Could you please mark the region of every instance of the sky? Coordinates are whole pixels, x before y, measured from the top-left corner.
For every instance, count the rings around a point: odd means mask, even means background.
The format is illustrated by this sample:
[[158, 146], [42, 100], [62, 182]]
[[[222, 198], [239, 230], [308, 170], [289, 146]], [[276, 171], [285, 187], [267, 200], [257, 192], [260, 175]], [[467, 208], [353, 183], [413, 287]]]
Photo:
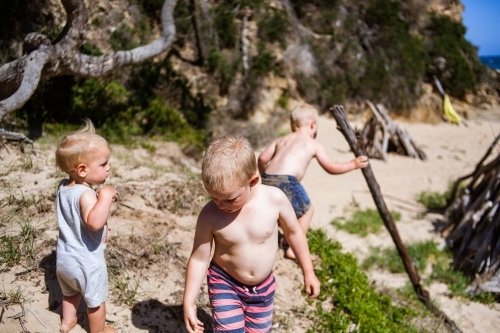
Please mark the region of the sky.
[[467, 28], [466, 39], [479, 48], [479, 56], [500, 55], [500, 0], [461, 0], [465, 7], [465, 11], [463, 13], [463, 23]]

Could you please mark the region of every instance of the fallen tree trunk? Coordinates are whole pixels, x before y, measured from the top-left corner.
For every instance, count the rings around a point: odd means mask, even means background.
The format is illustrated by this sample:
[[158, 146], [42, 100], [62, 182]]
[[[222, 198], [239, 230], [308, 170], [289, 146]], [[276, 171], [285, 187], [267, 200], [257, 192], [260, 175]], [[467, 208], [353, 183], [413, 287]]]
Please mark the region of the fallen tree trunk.
[[425, 160], [427, 159], [426, 153], [415, 144], [408, 133], [403, 129], [399, 127], [394, 123], [385, 107], [381, 104], [374, 105], [371, 101], [366, 101], [374, 116], [366, 123], [362, 131], [362, 135], [365, 143], [366, 152], [368, 157], [385, 160], [388, 152], [395, 151], [397, 154]]
[[[424, 289], [420, 283], [420, 278], [415, 268], [406, 248], [402, 242], [398, 231], [392, 216], [389, 211], [382, 196], [381, 192], [370, 165], [365, 168], [361, 169], [376, 205], [378, 211], [395, 244], [404, 266], [419, 300], [437, 317], [442, 318], [452, 332], [461, 332], [454, 322], [433, 304], [429, 296], [429, 293]], [[363, 138], [360, 132], [354, 132], [348, 121], [342, 105], [337, 105], [330, 109], [330, 110], [336, 121], [339, 129], [347, 140], [351, 149], [357, 157], [366, 155]]]

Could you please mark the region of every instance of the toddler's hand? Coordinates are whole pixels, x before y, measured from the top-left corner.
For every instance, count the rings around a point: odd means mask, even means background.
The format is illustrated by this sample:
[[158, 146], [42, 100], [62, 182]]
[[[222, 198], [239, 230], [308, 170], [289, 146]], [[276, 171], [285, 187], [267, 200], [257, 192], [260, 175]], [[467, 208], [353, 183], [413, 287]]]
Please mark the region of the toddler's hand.
[[320, 291], [320, 283], [315, 274], [314, 273], [309, 276], [304, 276], [304, 282], [307, 295], [308, 293], [308, 298], [313, 299], [311, 298], [315, 298], [319, 295]]
[[97, 190], [98, 197], [111, 198], [113, 202], [116, 201], [118, 201], [119, 197], [119, 195], [117, 191], [111, 187], [109, 186], [104, 186], [104, 187]]
[[359, 156], [353, 160], [355, 165], [356, 170], [357, 169], [361, 168], [365, 168], [368, 164], [368, 157], [366, 156]]

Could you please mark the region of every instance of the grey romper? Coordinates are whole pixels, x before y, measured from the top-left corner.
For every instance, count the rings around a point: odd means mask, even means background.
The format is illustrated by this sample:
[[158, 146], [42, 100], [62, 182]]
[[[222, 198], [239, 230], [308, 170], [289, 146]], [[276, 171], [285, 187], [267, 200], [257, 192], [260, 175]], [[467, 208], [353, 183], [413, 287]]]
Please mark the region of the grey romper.
[[56, 206], [59, 235], [57, 246], [57, 252], [56, 271], [58, 280], [64, 296], [70, 297], [81, 292], [89, 308], [99, 307], [108, 297], [108, 276], [104, 253], [106, 246], [105, 239], [107, 226], [97, 231], [93, 231], [85, 225], [81, 216], [79, 200], [84, 191], [91, 191], [95, 193], [90, 187], [83, 185], [76, 185], [69, 187], [62, 186], [69, 180], [63, 179], [59, 185], [56, 200]]

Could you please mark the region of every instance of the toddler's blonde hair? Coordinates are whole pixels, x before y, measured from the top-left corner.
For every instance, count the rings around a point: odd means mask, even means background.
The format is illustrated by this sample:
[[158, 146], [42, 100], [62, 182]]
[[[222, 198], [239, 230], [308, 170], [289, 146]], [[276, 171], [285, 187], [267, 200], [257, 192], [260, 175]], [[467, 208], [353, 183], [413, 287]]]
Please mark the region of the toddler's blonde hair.
[[312, 121], [317, 120], [317, 115], [318, 117], [317, 111], [312, 105], [308, 104], [302, 104], [292, 109], [290, 116], [290, 120], [292, 131], [300, 127], [304, 126], [308, 126]]
[[207, 189], [219, 191], [232, 190], [247, 185], [251, 177], [256, 174], [257, 166], [255, 155], [251, 145], [247, 139], [240, 135], [226, 135], [211, 142], [207, 149], [202, 162], [202, 179], [204, 184]]
[[67, 173], [74, 172], [79, 164], [89, 164], [94, 157], [96, 152], [105, 147], [109, 149], [109, 146], [106, 140], [102, 137], [96, 134], [94, 126], [89, 119], [84, 119], [85, 125], [80, 129], [70, 133], [65, 136], [58, 145], [55, 153], [56, 161], [56, 166], [63, 171]]

